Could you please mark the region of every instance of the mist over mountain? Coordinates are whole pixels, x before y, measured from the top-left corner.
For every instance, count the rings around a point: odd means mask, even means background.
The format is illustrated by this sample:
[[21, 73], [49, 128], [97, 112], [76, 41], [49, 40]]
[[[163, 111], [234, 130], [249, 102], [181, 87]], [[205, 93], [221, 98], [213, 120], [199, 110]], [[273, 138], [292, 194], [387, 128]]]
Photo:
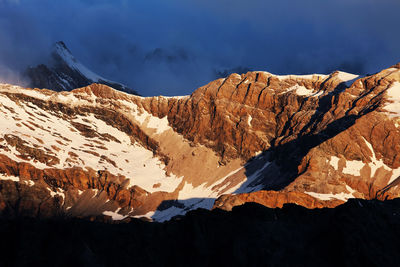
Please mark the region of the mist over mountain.
[[87, 86], [93, 83], [104, 84], [121, 91], [137, 95], [138, 93], [134, 90], [120, 83], [113, 81], [111, 81], [95, 73], [82, 64], [79, 60], [75, 58], [71, 51], [69, 50], [64, 42], [60, 41], [55, 43], [51, 53], [51, 60], [47, 65], [43, 64], [33, 67], [29, 67], [24, 73], [24, 78], [30, 87], [35, 88], [46, 89], [51, 88], [51, 90], [60, 91], [70, 91], [77, 88]]
[[400, 50], [399, 20], [400, 1], [396, 0], [283, 0], [279, 1], [265, 0], [192, 0], [75, 0], [65, 1], [43, 0], [0, 0], [0, 266], [343, 266], [399, 266], [400, 204]]
[[163, 1], [158, 0], [142, 1], [78, 1], [58, 2], [47, 0], [29, 1], [0, 1], [0, 80], [8, 82], [26, 84], [19, 74], [29, 66], [35, 66], [49, 59], [48, 52], [54, 42], [64, 40], [80, 61], [94, 72], [138, 90], [142, 95], [185, 95], [215, 78], [215, 70], [221, 71], [241, 66], [254, 70], [266, 70], [278, 74], [328, 73], [337, 69], [360, 74], [374, 73], [387, 66], [396, 63], [400, 56], [400, 37], [396, 34], [399, 24], [397, 18], [400, 3], [395, 0], [372, 1], [358, 0], [347, 1], [341, 0], [332, 2], [312, 0], [298, 1], [266, 1], [254, 0], [245, 4], [241, 1], [195, 1], [189, 3], [181, 0]]

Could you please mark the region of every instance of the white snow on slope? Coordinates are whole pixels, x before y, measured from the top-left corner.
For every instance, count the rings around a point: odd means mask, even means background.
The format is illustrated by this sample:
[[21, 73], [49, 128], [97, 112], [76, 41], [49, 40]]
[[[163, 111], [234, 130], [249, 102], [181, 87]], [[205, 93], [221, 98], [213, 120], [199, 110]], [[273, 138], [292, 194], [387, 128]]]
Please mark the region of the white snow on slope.
[[156, 213], [153, 211], [151, 211], [147, 213], [142, 215], [137, 215], [131, 217], [135, 218], [145, 218], [152, 219], [152, 216]]
[[107, 80], [91, 71], [77, 60], [72, 54], [61, 45], [60, 44], [56, 44], [55, 48], [55, 52], [64, 60], [67, 65], [73, 69], [74, 69], [79, 72], [84, 76], [94, 82], [98, 82], [100, 80], [107, 81]]
[[104, 215], [112, 217], [113, 220], [122, 220], [128, 217], [129, 216], [125, 216], [118, 213], [118, 210], [114, 212], [112, 211], [104, 211], [103, 213]]
[[323, 91], [313, 93], [315, 92], [311, 89], [307, 89], [307, 88], [303, 86], [299, 86], [296, 90], [296, 94], [303, 96], [312, 97], [318, 97], [323, 94]]
[[[363, 138], [370, 151], [372, 152], [371, 163], [368, 164], [371, 169], [371, 177], [374, 177], [375, 174], [378, 169], [383, 168], [388, 171], [392, 171], [391, 167], [390, 169], [386, 164], [385, 165], [382, 159], [378, 160], [377, 160], [374, 149], [373, 148], [371, 144], [364, 138]], [[396, 172], [396, 170], [392, 170], [395, 172]]]
[[183, 99], [187, 99], [191, 96], [190, 95], [176, 96], [165, 96], [162, 95], [158, 96], [159, 98], [172, 99], [176, 99], [180, 100]]
[[183, 200], [189, 199], [192, 198], [198, 198], [213, 197], [217, 197], [216, 193], [211, 190], [210, 187], [206, 187], [206, 183], [200, 185], [200, 186], [195, 187], [194, 188], [192, 184], [185, 182], [184, 186], [180, 192], [179, 191], [178, 199]]
[[[233, 186], [229, 183], [227, 183], [221, 187], [225, 180], [243, 169], [246, 165], [232, 171], [209, 186], [205, 183], [195, 187], [192, 184], [185, 182], [184, 186], [179, 193], [177, 200], [180, 203], [185, 205], [185, 208], [182, 208], [174, 206], [162, 211], [156, 211], [152, 218], [157, 221], [163, 221], [168, 220], [174, 216], [184, 214], [189, 210], [197, 209], [198, 208], [211, 209], [214, 203], [216, 198], [220, 196], [222, 191], [223, 194], [246, 193], [261, 190], [262, 186], [251, 187], [250, 184], [260, 178], [264, 170], [272, 163], [267, 161], [263, 166], [250, 175], [244, 180]], [[213, 190], [214, 186], [218, 188], [218, 190]], [[231, 187], [228, 190], [224, 191], [227, 187]]]
[[25, 180], [24, 183], [31, 187], [35, 185], [35, 182], [31, 180]]
[[251, 115], [248, 115], [247, 122], [248, 125], [251, 126], [252, 119], [253, 119]]
[[399, 82], [395, 82], [386, 92], [387, 92], [388, 100], [390, 100], [391, 103], [386, 104], [384, 107], [385, 110], [389, 112], [389, 114], [388, 114], [390, 118], [400, 117], [400, 84]]
[[391, 177], [389, 180], [388, 184], [389, 184], [394, 181], [394, 180], [400, 176], [400, 168], [394, 169], [393, 169], [389, 167], [384, 163], [382, 159], [378, 160], [377, 159], [374, 150], [372, 146], [368, 141], [364, 139], [368, 147], [371, 151], [373, 155], [371, 159], [372, 162], [369, 165], [371, 169], [371, 177], [373, 177], [378, 169], [382, 168], [387, 171], [391, 171], [392, 173]]
[[168, 119], [167, 116], [164, 117], [160, 119], [160, 118], [152, 116], [148, 116], [148, 118], [147, 127], [150, 128], [156, 129], [156, 133], [159, 134], [160, 134], [172, 128], [169, 125]]
[[340, 159], [339, 158], [335, 156], [331, 156], [331, 158], [329, 162], [331, 166], [333, 166], [335, 170], [338, 170], [338, 163]]
[[5, 174], [0, 173], [0, 180], [10, 180], [15, 182], [19, 182], [20, 181], [19, 177], [11, 176], [9, 176]]
[[[98, 170], [107, 170], [116, 175], [121, 174], [130, 179], [130, 186], [137, 185], [150, 192], [159, 191], [173, 192], [183, 178], [178, 178], [173, 175], [167, 176], [164, 169], [165, 165], [148, 150], [137, 143], [132, 143], [128, 135], [92, 115], [84, 116], [77, 116], [69, 121], [64, 119], [56, 112], [43, 110], [31, 103], [21, 103], [17, 104], [4, 95], [0, 93], [0, 138], [7, 134], [11, 134], [19, 137], [25, 141], [27, 146], [34, 147], [43, 150], [47, 150], [47, 154], [55, 156], [60, 159], [60, 163], [52, 166], [57, 168], [88, 167]], [[23, 160], [16, 156], [20, 153], [3, 140], [0, 144], [8, 147], [11, 151], [0, 150], [0, 153], [5, 155], [18, 162], [25, 161], [40, 169], [48, 168], [48, 166], [33, 159], [29, 160]], [[105, 140], [100, 136], [90, 138], [83, 136], [70, 122], [79, 123], [100, 134], [109, 134], [116, 140]], [[148, 114], [148, 120], [153, 127], [162, 126], [157, 131], [166, 130], [166, 119], [159, 119]], [[70, 95], [65, 96], [76, 104], [81, 100]], [[158, 120], [163, 123], [156, 123]], [[64, 101], [68, 100], [58, 99]]]
[[346, 184], [346, 189], [351, 193], [346, 193], [342, 192], [337, 194], [328, 193], [326, 194], [322, 193], [308, 192], [303, 192], [313, 197], [317, 198], [321, 200], [327, 200], [338, 199], [344, 201], [346, 201], [351, 198], [355, 198], [353, 194], [355, 192], [357, 192], [347, 185]]
[[313, 89], [309, 89], [303, 86], [297, 84], [293, 86], [287, 89], [286, 89], [284, 93], [288, 92], [295, 91], [297, 95], [308, 97], [317, 97], [321, 96], [324, 92], [322, 91], [318, 92], [314, 92], [314, 90]]
[[341, 71], [339, 71], [338, 76], [339, 79], [345, 82], [355, 79], [360, 76], [358, 75], [357, 75]]
[[66, 198], [65, 195], [65, 191], [63, 189], [59, 188], [56, 189], [56, 191], [54, 191], [49, 188], [46, 189], [51, 193], [49, 194], [53, 197], [57, 196], [57, 195], [62, 197], [63, 201], [62, 205], [63, 204], [64, 204]]
[[132, 114], [137, 122], [138, 122], [140, 126], [153, 129], [156, 130], [156, 134], [160, 134], [168, 130], [172, 130], [172, 128], [169, 124], [167, 116], [166, 116], [162, 118], [161, 119], [157, 117], [152, 115], [145, 110], [143, 109], [139, 109], [139, 108], [135, 103], [124, 100], [120, 100], [120, 103], [126, 106], [129, 110], [130, 114]]
[[[249, 186], [249, 184], [259, 178], [265, 168], [271, 164], [270, 162], [266, 162], [262, 168], [254, 173], [243, 181], [225, 191], [226, 187], [232, 186], [228, 183], [223, 186], [220, 186], [226, 179], [242, 170], [246, 166], [243, 166], [231, 172], [214, 183], [208, 186], [204, 183], [194, 188], [192, 184], [185, 182], [184, 186], [178, 195], [177, 202], [184, 205], [184, 208], [173, 206], [167, 209], [160, 211], [158, 210], [151, 216], [153, 220], [162, 222], [168, 220], [177, 215], [184, 215], [188, 210], [192, 210], [200, 208], [207, 209], [211, 209], [213, 206], [216, 198], [221, 195], [221, 191], [224, 194], [251, 192], [262, 188], [256, 188]], [[218, 187], [218, 190], [213, 190], [212, 187]], [[237, 191], [241, 188], [240, 192]]]
[[[112, 84], [118, 84], [125, 88], [129, 88], [127, 86], [104, 78], [89, 69], [80, 62], [71, 54], [69, 50], [59, 43], [56, 43], [55, 48], [55, 53], [59, 55], [63, 60], [70, 68], [75, 70], [81, 74], [85, 77], [93, 82], [106, 82]], [[66, 84], [70, 84], [70, 82], [66, 80], [61, 77], [58, 77]], [[65, 88], [64, 84], [62, 86]]]
[[29, 96], [42, 100], [46, 101], [46, 100], [50, 99], [50, 96], [44, 94], [39, 91], [30, 89], [23, 88], [19, 86], [4, 83], [0, 83], [0, 92], [19, 93], [21, 93], [27, 96]]
[[[252, 188], [251, 184], [262, 176], [264, 170], [269, 167], [272, 163], [273, 162], [266, 161], [263, 166], [258, 169], [244, 180], [237, 185], [229, 189], [229, 193], [233, 193], [234, 192], [239, 194], [240, 193], [245, 193], [257, 191], [262, 189], [264, 187], [261, 185], [253, 187]], [[260, 156], [261, 158], [264, 156]]]
[[[391, 172], [391, 177], [389, 180], [388, 185], [392, 182], [398, 177], [400, 176], [400, 168], [394, 169], [391, 168], [384, 163], [382, 159], [377, 160], [375, 152], [372, 145], [364, 137], [363, 139], [372, 154], [370, 158], [371, 162], [369, 163], [365, 163], [361, 161], [353, 160], [355, 161], [345, 161], [346, 166], [344, 167], [342, 172], [345, 174], [348, 174], [356, 176], [361, 176], [361, 170], [365, 165], [369, 166], [371, 170], [370, 177], [374, 179], [375, 173], [376, 175], [377, 170], [382, 169], [388, 172]], [[331, 166], [338, 170], [338, 163], [340, 159], [332, 155], [329, 162]]]
[[340, 71], [339, 70], [338, 78], [344, 82], [345, 82], [346, 86], [351, 86], [351, 85], [356, 79], [360, 77], [361, 76], [357, 75]]
[[298, 75], [277, 75], [271, 74], [273, 75], [277, 77], [277, 78], [281, 80], [290, 79], [313, 79], [314, 77], [318, 77], [318, 79], [326, 79], [330, 76], [329, 75], [321, 74], [316, 74]]
[[356, 161], [358, 160], [349, 161], [349, 160], [345, 162], [346, 166], [344, 167], [342, 172], [346, 174], [348, 174], [356, 176], [360, 176], [360, 171], [364, 166], [365, 164], [361, 161]]

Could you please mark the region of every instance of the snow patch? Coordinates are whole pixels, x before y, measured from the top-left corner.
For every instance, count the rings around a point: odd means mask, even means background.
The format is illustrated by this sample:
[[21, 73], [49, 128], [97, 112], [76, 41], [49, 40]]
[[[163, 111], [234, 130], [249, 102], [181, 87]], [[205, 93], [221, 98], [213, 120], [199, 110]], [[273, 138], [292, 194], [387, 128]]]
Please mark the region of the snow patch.
[[354, 160], [352, 161], [346, 161], [346, 167], [344, 167], [342, 172], [346, 174], [348, 174], [356, 176], [360, 176], [360, 171], [364, 166], [365, 164], [361, 161]]
[[391, 103], [386, 104], [384, 107], [385, 110], [389, 112], [389, 114], [388, 114], [390, 118], [400, 117], [400, 83], [398, 82], [394, 82], [392, 86], [386, 90], [388, 98], [389, 99]]
[[385, 169], [389, 171], [392, 171], [391, 167], [390, 169], [386, 164], [385, 165], [382, 159], [381, 160], [377, 160], [374, 149], [373, 148], [371, 144], [363, 137], [363, 139], [365, 142], [370, 151], [372, 152], [371, 163], [367, 164], [370, 166], [371, 170], [371, 177], [374, 177], [375, 174], [378, 169], [383, 167]]
[[57, 191], [53, 191], [48, 187], [47, 186], [47, 190], [50, 191], [51, 198], [52, 196], [53, 198], [57, 195], [61, 196], [63, 200], [62, 206], [64, 203], [66, 198], [65, 197], [65, 193], [63, 189], [59, 188], [57, 188]]
[[329, 75], [319, 74], [309, 74], [307, 75], [273, 75], [275, 76], [279, 79], [281, 80], [290, 79], [311, 79], [316, 78], [320, 79], [325, 79], [329, 78]]
[[331, 158], [329, 162], [331, 166], [333, 166], [335, 170], [338, 170], [338, 163], [340, 159], [339, 158], [335, 156], [331, 156]]
[[186, 200], [192, 198], [199, 198], [212, 197], [216, 197], [218, 193], [213, 192], [210, 188], [213, 187], [206, 187], [206, 183], [201, 184], [200, 186], [195, 187], [194, 188], [192, 184], [185, 182], [184, 186], [180, 192], [179, 190], [178, 200]]
[[27, 180], [25, 181], [24, 182], [24, 183], [31, 187], [35, 185], [35, 182], [31, 180]]
[[172, 128], [169, 125], [168, 119], [167, 116], [164, 117], [160, 119], [160, 118], [153, 116], [149, 116], [148, 119], [147, 127], [150, 128], [156, 129], [156, 133], [159, 134], [163, 133], [163, 132], [168, 130]]
[[19, 177], [13, 176], [9, 176], [2, 173], [0, 173], [0, 180], [10, 180], [15, 182], [19, 182], [20, 181]]
[[137, 215], [131, 217], [135, 218], [141, 218], [146, 217], [144, 218], [152, 219], [152, 216], [156, 213], [153, 211], [149, 211], [151, 212], [146, 212], [148, 213], [141, 215]]
[[400, 70], [396, 68], [389, 68], [383, 71], [392, 72], [396, 72]]
[[392, 183], [395, 180], [400, 177], [400, 167], [396, 169], [391, 169], [392, 171], [392, 175], [388, 182], [388, 184]]
[[152, 115], [142, 108], [140, 108], [134, 103], [130, 101], [124, 100], [120, 100], [119, 102], [126, 106], [130, 111], [130, 113], [139, 124], [140, 126], [145, 127], [156, 130], [156, 134], [160, 134], [170, 129], [172, 129], [169, 125], [168, 119], [166, 115], [161, 119], [157, 117]]
[[98, 197], [97, 194], [98, 196], [98, 191], [100, 190], [97, 189], [91, 189], [94, 193], [95, 194], [91, 197], [94, 198]]
[[317, 97], [321, 96], [324, 92], [323, 91], [315, 92], [314, 93], [313, 89], [309, 89], [303, 86], [297, 84], [287, 89], [284, 93], [288, 92], [295, 91], [297, 95], [308, 97]]
[[[370, 177], [374, 177], [376, 173], [377, 170], [382, 168], [387, 171], [392, 172], [391, 178], [389, 180], [388, 185], [400, 176], [400, 168], [394, 169], [391, 168], [384, 163], [382, 159], [378, 160], [376, 156], [375, 152], [371, 144], [364, 138], [363, 139], [370, 150], [372, 153], [372, 157], [370, 158], [371, 162], [367, 164], [365, 164], [361, 161], [346, 161], [346, 167], [341, 171], [345, 174], [348, 174], [356, 176], [360, 176], [361, 174], [360, 172], [362, 168], [366, 165], [370, 166], [371, 172]], [[331, 157], [331, 165], [334, 164]]]
[[129, 216], [125, 216], [120, 214], [116, 212], [110, 211], [105, 211], [101, 214], [112, 217], [113, 220], [122, 220], [128, 217]]
[[14, 85], [8, 84], [1, 83], [3, 84], [0, 84], [0, 92], [5, 92], [3, 91], [14, 93], [21, 93], [27, 96], [33, 97], [39, 99], [46, 101], [47, 100], [51, 97], [41, 92], [40, 93], [40, 89], [36, 89], [24, 88]]
[[370, 166], [371, 170], [371, 177], [373, 177], [378, 169], [383, 168], [388, 171], [391, 171], [392, 173], [391, 177], [389, 180], [388, 185], [400, 176], [400, 168], [394, 169], [393, 169], [389, 167], [384, 163], [382, 159], [378, 160], [377, 161], [376, 155], [372, 146], [365, 138], [363, 138], [366, 144], [372, 153], [371, 163], [367, 164]]
[[255, 172], [247, 177], [247, 179], [246, 179], [234, 187], [230, 189], [228, 193], [234, 193], [232, 192], [239, 193], [247, 193], [250, 191], [255, 191], [263, 189], [259, 187], [251, 188], [250, 185], [251, 183], [256, 180], [261, 176], [263, 172], [268, 166], [272, 164], [272, 162], [266, 161], [263, 166], [255, 171]]
[[264, 151], [257, 151], [257, 153], [256, 151], [254, 155], [257, 156], [261, 155], [263, 152]]
[[361, 76], [357, 75], [340, 71], [339, 70], [338, 77], [338, 78], [344, 82], [345, 82], [346, 86], [351, 86], [351, 85], [356, 79], [360, 77]]
[[182, 99], [186, 99], [190, 97], [190, 95], [176, 96], [161, 96], [163, 95], [159, 96], [159, 97], [169, 99], [175, 99], [179, 100]]
[[57, 196], [55, 195], [60, 195], [65, 197], [64, 192], [62, 189], [58, 188], [57, 187], [57, 191], [50, 190], [52, 189], [48, 187], [47, 186], [47, 190], [50, 191], [50, 195], [53, 197]]
[[338, 199], [344, 201], [346, 201], [351, 198], [355, 198], [353, 194], [355, 192], [357, 192], [347, 185], [346, 184], [346, 189], [351, 193], [346, 193], [342, 192], [337, 194], [327, 193], [327, 194], [322, 193], [308, 192], [303, 192], [311, 196], [319, 199], [325, 201], [334, 199]]
[[251, 115], [248, 115], [247, 122], [249, 126], [251, 126], [251, 122], [253, 118], [252, 117]]

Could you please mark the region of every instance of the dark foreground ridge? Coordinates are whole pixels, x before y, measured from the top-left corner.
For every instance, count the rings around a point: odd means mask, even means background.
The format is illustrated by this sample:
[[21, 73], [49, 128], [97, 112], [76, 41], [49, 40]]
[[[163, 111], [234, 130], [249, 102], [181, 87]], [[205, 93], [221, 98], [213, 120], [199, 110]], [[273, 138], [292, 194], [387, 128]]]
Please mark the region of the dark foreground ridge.
[[353, 199], [334, 209], [319, 209], [309, 210], [300, 206], [288, 204], [281, 209], [270, 209], [257, 204], [251, 203], [236, 207], [230, 212], [219, 210], [198, 210], [190, 212], [184, 217], [178, 218], [165, 223], [151, 223], [133, 219], [130, 223], [109, 224], [76, 219], [69, 220], [5, 219], [0, 220], [0, 246], [1, 266], [295, 266], [400, 266], [400, 199], [384, 201]]

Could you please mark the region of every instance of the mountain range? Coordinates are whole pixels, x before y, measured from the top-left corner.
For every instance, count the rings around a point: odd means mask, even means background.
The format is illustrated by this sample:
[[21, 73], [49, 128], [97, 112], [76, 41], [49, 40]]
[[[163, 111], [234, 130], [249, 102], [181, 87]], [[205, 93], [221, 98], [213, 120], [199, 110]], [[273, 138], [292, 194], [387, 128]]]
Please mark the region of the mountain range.
[[200, 208], [229, 210], [249, 202], [255, 202], [270, 208], [280, 207], [290, 202], [310, 209], [339, 206], [351, 199], [393, 199], [399, 196], [400, 152], [400, 63], [375, 74], [363, 77], [339, 71], [330, 74], [294, 75], [276, 75], [262, 71], [253, 71], [242, 74], [231, 74], [197, 89], [191, 95], [174, 97], [143, 97], [116, 90], [121, 89], [132, 92], [122, 85], [118, 86], [94, 74], [77, 61], [62, 43], [56, 43], [56, 49], [60, 64], [50, 68], [43, 65], [29, 70], [32, 80], [48, 89], [27, 88], [6, 84], [0, 84], [0, 215], [9, 218], [23, 217], [46, 218], [88, 218], [101, 221], [129, 221], [135, 218], [162, 222], [185, 215], [188, 211]]

